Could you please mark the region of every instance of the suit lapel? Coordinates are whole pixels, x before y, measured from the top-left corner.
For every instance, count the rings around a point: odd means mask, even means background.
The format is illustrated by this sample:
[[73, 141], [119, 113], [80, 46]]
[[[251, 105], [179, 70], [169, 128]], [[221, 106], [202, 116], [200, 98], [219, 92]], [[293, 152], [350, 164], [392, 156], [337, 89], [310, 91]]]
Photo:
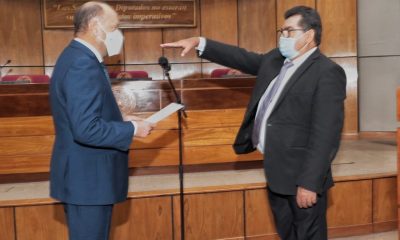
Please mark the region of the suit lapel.
[[279, 56], [275, 58], [270, 62], [263, 66], [261, 67], [269, 68], [265, 71], [267, 75], [262, 77], [262, 78], [257, 79], [256, 83], [254, 87], [254, 93], [250, 102], [249, 110], [250, 108], [250, 110], [254, 108], [258, 103], [268, 87], [272, 80], [276, 78], [276, 77], [279, 73], [284, 61], [284, 59], [279, 52]]
[[315, 59], [319, 57], [320, 53], [319, 49], [318, 49], [298, 68], [290, 78], [285, 86], [282, 91], [271, 113], [271, 115], [283, 100], [286, 97], [287, 93], [294, 84], [295, 83], [296, 83], [304, 72], [306, 70], [315, 62]]

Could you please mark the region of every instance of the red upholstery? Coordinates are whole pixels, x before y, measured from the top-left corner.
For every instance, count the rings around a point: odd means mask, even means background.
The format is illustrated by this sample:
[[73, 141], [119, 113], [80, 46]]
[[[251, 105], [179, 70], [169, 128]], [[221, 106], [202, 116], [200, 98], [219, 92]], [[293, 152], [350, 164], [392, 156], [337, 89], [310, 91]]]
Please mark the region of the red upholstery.
[[225, 75], [227, 75], [230, 70], [231, 69], [214, 69], [211, 73], [211, 78], [220, 78], [224, 76]]
[[32, 83], [49, 83], [50, 81], [50, 77], [46, 75], [7, 75], [1, 78], [2, 81], [7, 81], [11, 82], [16, 81], [28, 81]]
[[109, 74], [110, 78], [125, 79], [133, 78], [134, 79], [144, 79], [148, 78], [148, 73], [145, 71], [121, 71], [119, 72], [110, 72]]

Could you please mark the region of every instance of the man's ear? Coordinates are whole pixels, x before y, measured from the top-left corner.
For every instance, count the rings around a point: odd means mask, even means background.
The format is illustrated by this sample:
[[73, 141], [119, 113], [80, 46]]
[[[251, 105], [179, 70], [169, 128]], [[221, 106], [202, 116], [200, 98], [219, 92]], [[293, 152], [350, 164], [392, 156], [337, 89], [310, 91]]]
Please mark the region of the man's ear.
[[99, 20], [97, 18], [93, 18], [91, 19], [90, 19], [88, 24], [88, 28], [87, 30], [92, 33], [98, 36], [99, 35], [101, 34], [100, 31], [98, 24], [99, 26]]
[[309, 43], [316, 42], [314, 41], [315, 39], [315, 35], [316, 33], [314, 29], [311, 29], [306, 33], [307, 37], [307, 42]]

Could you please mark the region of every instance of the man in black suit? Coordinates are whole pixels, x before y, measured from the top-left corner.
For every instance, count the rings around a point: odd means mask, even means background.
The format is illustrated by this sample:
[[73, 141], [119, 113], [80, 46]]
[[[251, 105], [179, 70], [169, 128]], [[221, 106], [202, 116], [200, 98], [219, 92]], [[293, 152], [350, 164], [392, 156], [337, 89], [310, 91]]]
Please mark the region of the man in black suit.
[[293, 239], [316, 240], [327, 239], [326, 211], [327, 207], [327, 190], [333, 186], [331, 163], [335, 156], [339, 146], [344, 116], [344, 102], [346, 95], [346, 77], [342, 68], [322, 54], [318, 48], [321, 41], [322, 26], [319, 13], [310, 7], [298, 6], [285, 12], [285, 22], [280, 30], [279, 47], [265, 54], [256, 54], [237, 47], [198, 37], [181, 40], [177, 42], [162, 44], [161, 47], [174, 47], [183, 48], [182, 56], [195, 47], [202, 58], [257, 76], [256, 83], [241, 126], [233, 146], [237, 154], [249, 153], [257, 149], [264, 154], [264, 166], [268, 184], [268, 195], [278, 232], [282, 239]]

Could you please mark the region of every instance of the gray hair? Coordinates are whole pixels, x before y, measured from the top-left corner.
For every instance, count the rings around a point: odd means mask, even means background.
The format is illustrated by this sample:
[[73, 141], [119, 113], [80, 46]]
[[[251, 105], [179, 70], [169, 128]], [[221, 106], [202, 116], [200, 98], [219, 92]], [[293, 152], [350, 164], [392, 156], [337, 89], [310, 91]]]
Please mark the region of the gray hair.
[[96, 17], [102, 16], [104, 12], [104, 10], [100, 2], [89, 2], [85, 4], [84, 4], [78, 8], [74, 15], [74, 25], [75, 35], [78, 33], [87, 31], [88, 26], [90, 21], [91, 20]]

